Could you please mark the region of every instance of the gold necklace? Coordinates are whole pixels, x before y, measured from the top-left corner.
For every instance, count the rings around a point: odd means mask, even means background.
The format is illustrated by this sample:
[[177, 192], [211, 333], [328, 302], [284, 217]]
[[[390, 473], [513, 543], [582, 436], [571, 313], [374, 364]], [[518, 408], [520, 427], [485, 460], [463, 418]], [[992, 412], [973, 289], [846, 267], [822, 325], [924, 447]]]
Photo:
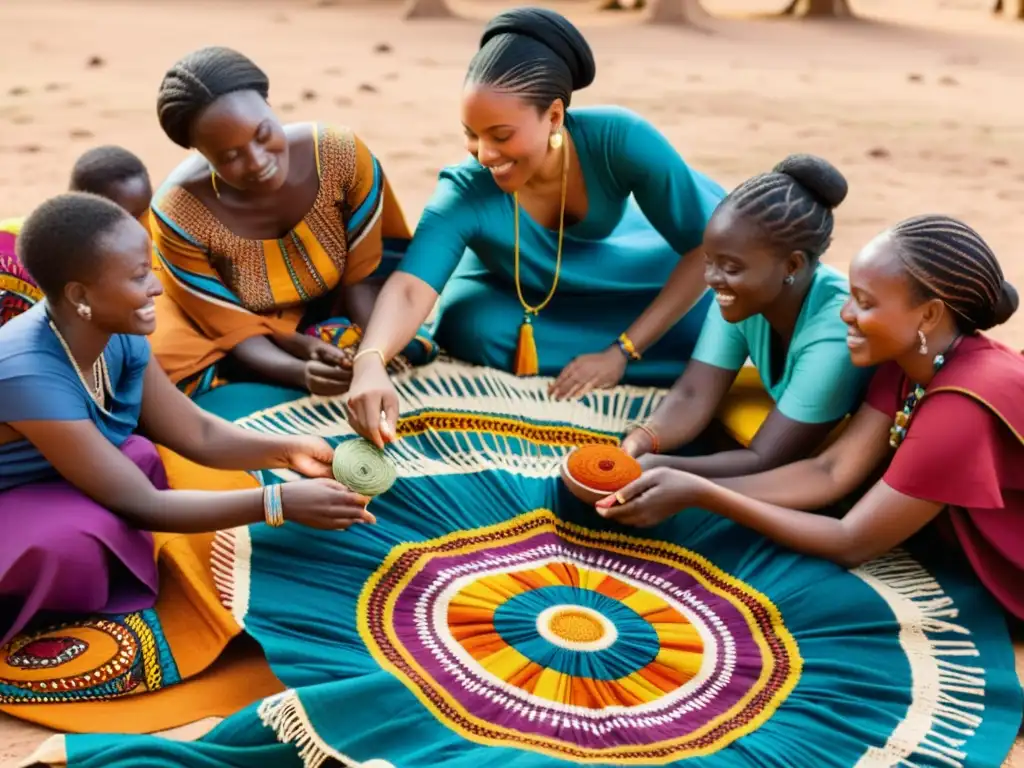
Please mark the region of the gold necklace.
[[112, 389], [105, 357], [102, 352], [94, 363], [92, 368], [93, 384], [89, 384], [73, 355], [68, 344], [51, 317], [48, 314], [48, 322], [50, 327], [66, 354], [82, 384], [98, 407], [103, 409], [108, 394], [112, 396]]
[[539, 372], [539, 362], [532, 325], [532, 318], [538, 315], [551, 301], [556, 291], [560, 275], [564, 234], [564, 222], [567, 193], [567, 180], [569, 164], [568, 144], [565, 144], [563, 150], [561, 184], [561, 197], [556, 261], [552, 286], [540, 304], [533, 306], [526, 302], [520, 281], [520, 210], [518, 192], [513, 193], [515, 210], [514, 221], [514, 276], [517, 295], [524, 312], [524, 317], [520, 327], [513, 368], [518, 376], [535, 375]]

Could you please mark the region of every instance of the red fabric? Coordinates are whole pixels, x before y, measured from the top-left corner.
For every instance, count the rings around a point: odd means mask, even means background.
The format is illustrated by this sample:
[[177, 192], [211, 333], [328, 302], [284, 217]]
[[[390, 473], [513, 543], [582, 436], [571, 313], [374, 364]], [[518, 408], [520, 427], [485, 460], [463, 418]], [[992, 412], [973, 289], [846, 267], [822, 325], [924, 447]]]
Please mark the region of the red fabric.
[[[950, 521], [960, 543], [982, 582], [1010, 612], [1024, 619], [1024, 449], [1020, 435], [1024, 434], [1024, 357], [983, 336], [966, 337], [928, 387], [929, 392], [915, 410], [907, 434], [882, 479], [892, 488], [907, 496], [941, 503], [950, 507]], [[901, 407], [911, 385], [897, 365], [891, 362], [878, 368], [865, 399], [870, 406], [892, 418]]]

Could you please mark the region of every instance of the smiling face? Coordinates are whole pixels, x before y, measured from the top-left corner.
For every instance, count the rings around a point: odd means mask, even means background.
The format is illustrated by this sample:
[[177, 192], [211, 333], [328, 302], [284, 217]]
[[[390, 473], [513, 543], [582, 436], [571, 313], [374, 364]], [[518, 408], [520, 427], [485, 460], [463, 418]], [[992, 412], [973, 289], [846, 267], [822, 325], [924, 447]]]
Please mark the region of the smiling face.
[[468, 85], [464, 92], [462, 103], [462, 118], [468, 150], [481, 164], [489, 169], [497, 185], [506, 193], [516, 192], [540, 169], [548, 155], [550, 137], [564, 121], [564, 110], [561, 100], [556, 100], [547, 110], [541, 111], [536, 106], [514, 94], [497, 91], [483, 85]]
[[92, 278], [85, 282], [72, 282], [66, 286], [65, 293], [74, 305], [87, 305], [92, 311], [92, 322], [103, 331], [114, 334], [150, 335], [156, 328], [156, 316], [154, 299], [162, 293], [162, 284], [152, 269], [151, 242], [147, 230], [134, 219], [124, 217], [100, 238], [97, 249], [101, 263], [97, 264]]
[[921, 301], [901, 266], [896, 251], [897, 246], [891, 235], [887, 232], [876, 237], [850, 262], [850, 280], [851, 296], [842, 309], [841, 316], [848, 326], [847, 344], [854, 364], [860, 366], [871, 366], [913, 355], [919, 346], [918, 329], [934, 327], [936, 313], [942, 314], [941, 302], [936, 299]]
[[807, 262], [802, 252], [796, 252], [787, 258], [781, 258], [777, 249], [767, 243], [757, 224], [735, 212], [729, 204], [717, 208], [706, 228], [703, 243], [705, 258], [705, 280], [714, 291], [724, 319], [732, 323], [763, 313], [778, 300], [786, 288], [785, 280], [788, 275], [796, 273]]
[[214, 168], [218, 177], [231, 187], [250, 194], [268, 194], [278, 191], [287, 180], [289, 163], [288, 141], [283, 128], [265, 100], [257, 92], [249, 90], [231, 93], [219, 98], [199, 114], [193, 124], [191, 133], [192, 143]]

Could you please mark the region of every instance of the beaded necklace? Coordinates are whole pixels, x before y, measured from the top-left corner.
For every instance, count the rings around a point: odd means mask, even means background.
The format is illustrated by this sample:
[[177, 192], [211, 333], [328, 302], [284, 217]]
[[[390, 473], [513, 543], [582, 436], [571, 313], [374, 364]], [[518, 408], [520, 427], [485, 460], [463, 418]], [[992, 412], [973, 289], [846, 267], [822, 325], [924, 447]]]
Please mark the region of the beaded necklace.
[[62, 347], [84, 387], [98, 407], [103, 409], [108, 395], [112, 395], [112, 387], [105, 358], [102, 352], [94, 363], [92, 369], [93, 383], [90, 385], [74, 357], [68, 344], [54, 322], [53, 318], [48, 313], [48, 324]]
[[[905, 438], [913, 414], [917, 406], [925, 394], [925, 387], [919, 383], [914, 385], [904, 401], [902, 409], [896, 413], [893, 425], [890, 429], [890, 446], [895, 449], [899, 447]], [[933, 361], [933, 372], [938, 373], [945, 364], [947, 356], [961, 337], [957, 335], [943, 353], [936, 355]]]

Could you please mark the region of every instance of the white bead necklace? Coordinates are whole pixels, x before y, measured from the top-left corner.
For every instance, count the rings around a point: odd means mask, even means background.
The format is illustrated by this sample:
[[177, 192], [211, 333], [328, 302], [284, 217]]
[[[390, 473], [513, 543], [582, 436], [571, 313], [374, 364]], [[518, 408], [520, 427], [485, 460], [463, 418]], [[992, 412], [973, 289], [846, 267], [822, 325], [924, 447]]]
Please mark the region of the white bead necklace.
[[62, 347], [84, 387], [98, 407], [103, 409], [108, 396], [113, 394], [105, 357], [102, 352], [93, 364], [92, 371], [93, 384], [89, 383], [74, 357], [68, 344], [54, 322], [51, 316], [47, 316], [49, 325]]

